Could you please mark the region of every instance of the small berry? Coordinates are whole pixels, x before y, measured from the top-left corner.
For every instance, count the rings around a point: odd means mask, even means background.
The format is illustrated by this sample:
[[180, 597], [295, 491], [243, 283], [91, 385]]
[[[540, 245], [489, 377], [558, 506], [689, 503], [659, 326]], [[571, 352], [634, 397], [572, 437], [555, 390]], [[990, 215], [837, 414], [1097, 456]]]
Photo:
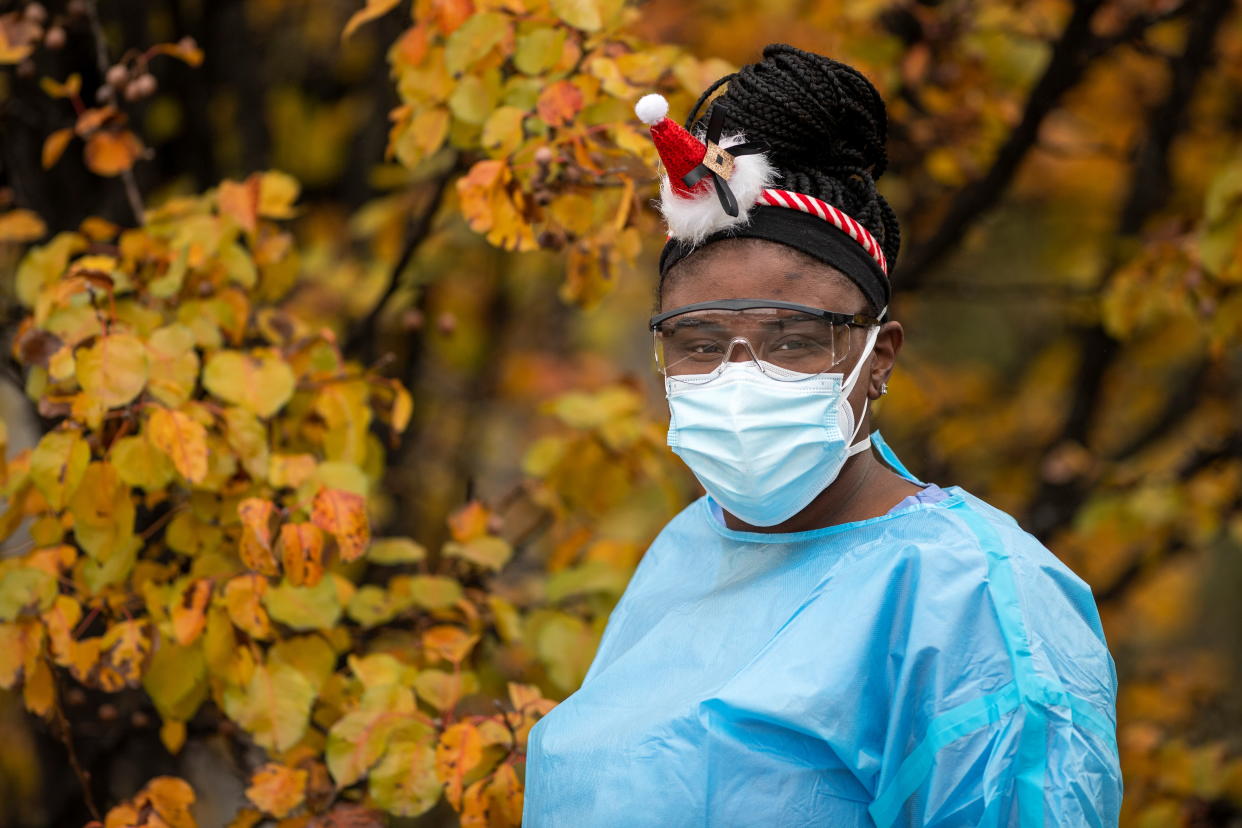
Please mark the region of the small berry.
[[446, 335], [451, 335], [455, 332], [457, 325], [457, 320], [454, 314], [450, 312], [446, 312], [441, 314], [437, 321], [437, 327], [440, 333]]
[[70, 0], [66, 8], [66, 12], [70, 17], [79, 18], [87, 16], [88, 12], [88, 8], [85, 0]]
[[67, 34], [64, 28], [57, 26], [52, 26], [47, 32], [44, 38], [44, 44], [48, 49], [58, 50], [64, 47], [67, 41]]
[[105, 703], [100, 705], [97, 711], [98, 716], [101, 721], [113, 721], [118, 718], [119, 712], [116, 706], [110, 703]]
[[404, 330], [411, 331], [420, 329], [424, 323], [424, 315], [419, 309], [412, 308], [405, 310], [401, 317], [401, 323]]
[[126, 67], [121, 64], [116, 64], [109, 68], [105, 76], [107, 83], [114, 87], [119, 88], [125, 85], [129, 77], [129, 73]]
[[100, 104], [105, 104], [111, 101], [115, 96], [115, 91], [113, 87], [106, 85], [104, 85], [97, 88], [95, 95], [96, 102]]
[[29, 79], [34, 77], [36, 73], [36, 68], [35, 63], [31, 60], [27, 59], [18, 65], [17, 70], [16, 69], [18, 76], [25, 79]]
[[24, 16], [26, 20], [36, 24], [41, 24], [47, 20], [47, 10], [40, 2], [35, 2], [28, 5], [24, 11]]
[[548, 146], [541, 146], [535, 151], [534, 160], [541, 165], [546, 165], [551, 163], [555, 157], [553, 152]]

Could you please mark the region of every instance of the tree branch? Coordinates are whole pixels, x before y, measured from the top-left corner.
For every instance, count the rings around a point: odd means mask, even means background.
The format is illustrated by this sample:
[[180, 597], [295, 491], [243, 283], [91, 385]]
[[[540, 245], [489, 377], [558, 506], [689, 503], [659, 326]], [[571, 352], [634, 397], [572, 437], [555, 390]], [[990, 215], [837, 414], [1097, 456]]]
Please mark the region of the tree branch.
[[1080, 80], [1087, 65], [1085, 55], [1093, 41], [1089, 23], [1103, 0], [1080, 0], [1073, 4], [1073, 12], [1058, 40], [1042, 75], [1033, 87], [1020, 120], [1000, 147], [988, 172], [962, 189], [953, 200], [938, 229], [925, 241], [915, 246], [896, 271], [896, 288], [908, 290], [920, 284], [933, 266], [959, 242], [973, 223], [986, 211], [995, 205], [1012, 180], [1020, 164], [1037, 141], [1040, 128], [1045, 118], [1059, 103], [1063, 95]]
[[[1162, 208], [1168, 197], [1170, 182], [1168, 153], [1175, 138], [1185, 126], [1185, 116], [1203, 73], [1213, 60], [1216, 35], [1233, 5], [1231, 0], [1204, 0], [1198, 4], [1181, 52], [1171, 61], [1169, 89], [1163, 101], [1150, 114], [1146, 133], [1136, 153], [1128, 194], [1118, 213], [1118, 238], [1138, 236], [1146, 219]], [[1097, 418], [1104, 377], [1122, 348], [1098, 323], [1078, 330], [1078, 352], [1083, 355], [1073, 386], [1073, 397], [1061, 434], [1048, 445], [1071, 441], [1086, 445], [1089, 429]], [[1081, 479], [1063, 482], [1044, 482], [1035, 496], [1029, 520], [1031, 531], [1043, 540], [1074, 516], [1084, 495]], [[1104, 291], [1116, 270], [1116, 261], [1109, 264], [1099, 283]], [[1130, 445], [1131, 453], [1142, 446]]]
[[375, 360], [379, 333], [378, 322], [388, 302], [400, 287], [401, 275], [412, 260], [417, 250], [430, 234], [435, 216], [438, 211], [449, 183], [458, 172], [456, 165], [435, 179], [429, 201], [412, 224], [404, 246], [392, 270], [385, 290], [369, 313], [354, 325], [345, 339], [344, 349], [348, 354], [362, 349], [363, 363], [368, 364]]
[[[109, 67], [108, 49], [97, 7], [97, 0], [86, 0], [87, 15], [96, 45], [96, 61], [101, 77], [106, 77]], [[145, 224], [145, 212], [143, 202], [132, 167], [123, 170], [121, 176], [129, 205], [138, 225]]]

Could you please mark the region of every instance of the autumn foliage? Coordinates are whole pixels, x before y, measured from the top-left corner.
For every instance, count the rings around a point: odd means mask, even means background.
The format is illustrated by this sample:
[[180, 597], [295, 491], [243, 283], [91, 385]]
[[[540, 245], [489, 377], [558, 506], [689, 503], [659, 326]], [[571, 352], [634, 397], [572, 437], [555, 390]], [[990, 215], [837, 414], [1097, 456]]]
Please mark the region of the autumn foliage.
[[[879, 421], [909, 466], [926, 479], [961, 484], [1012, 512], [1094, 586], [1120, 673], [1119, 740], [1126, 773], [1126, 821], [1138, 825], [1212, 825], [1242, 811], [1242, 745], [1237, 744], [1236, 590], [1242, 587], [1242, 366], [1242, 168], [1236, 106], [1242, 86], [1242, 30], [1229, 2], [826, 2], [811, 5], [580, 0], [368, 0], [340, 15], [296, 0], [249, 2], [243, 23], [217, 3], [125, 27], [94, 0], [11, 4], [0, 12], [0, 129], [6, 130], [0, 240], [12, 377], [31, 411], [6, 414], [0, 570], [0, 733], [13, 749], [53, 757], [55, 794], [0, 743], [0, 821], [36, 814], [128, 825], [370, 825], [419, 816], [426, 824], [517, 825], [521, 817], [525, 737], [534, 722], [581, 682], [609, 612], [651, 535], [694, 491], [667, 449], [642, 321], [650, 308], [650, 257], [662, 234], [649, 208], [656, 157], [631, 108], [642, 93], [661, 91], [680, 115], [704, 87], [769, 41], [788, 40], [862, 67], [890, 101], [889, 171], [881, 184], [904, 221], [894, 309], [911, 336]], [[209, 750], [234, 787], [194, 771], [193, 752]], [[121, 750], [124, 734], [148, 731], [156, 747]], [[328, 76], [333, 93], [316, 98], [297, 89]], [[273, 43], [269, 63], [246, 37]], [[207, 76], [220, 92], [200, 103]]]

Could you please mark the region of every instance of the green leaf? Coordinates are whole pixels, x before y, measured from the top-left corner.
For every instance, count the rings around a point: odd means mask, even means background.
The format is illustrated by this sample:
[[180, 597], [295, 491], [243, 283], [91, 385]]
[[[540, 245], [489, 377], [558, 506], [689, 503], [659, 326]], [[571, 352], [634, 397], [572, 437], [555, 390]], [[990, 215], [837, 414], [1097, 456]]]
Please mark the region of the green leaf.
[[263, 598], [263, 602], [272, 618], [294, 629], [329, 629], [337, 623], [342, 611], [335, 579], [328, 574], [313, 586], [294, 586], [285, 581], [267, 591]]
[[379, 807], [396, 816], [413, 817], [429, 811], [439, 801], [443, 786], [436, 775], [436, 759], [434, 747], [418, 738], [400, 738], [394, 733], [389, 748], [382, 761], [370, 774], [368, 790], [371, 797]]
[[389, 583], [389, 593], [394, 604], [401, 610], [414, 605], [430, 610], [446, 609], [452, 607], [463, 598], [463, 592], [460, 584], [457, 580], [442, 576], [419, 575], [415, 576], [396, 576]]
[[223, 704], [226, 714], [250, 734], [259, 746], [274, 751], [286, 750], [298, 742], [305, 733], [309, 714], [317, 692], [308, 679], [299, 669], [284, 663], [257, 665], [246, 687], [226, 686], [223, 695]]
[[475, 13], [448, 37], [445, 48], [445, 65], [449, 72], [455, 75], [462, 72], [484, 57], [509, 34], [511, 26], [509, 16], [496, 12]]
[[426, 558], [426, 550], [411, 539], [399, 537], [374, 539], [366, 554], [367, 559], [373, 563], [389, 565], [395, 565], [420, 562]]
[[445, 556], [460, 558], [487, 569], [500, 570], [513, 554], [512, 546], [502, 539], [492, 536], [484, 536], [469, 541], [463, 544], [452, 541], [445, 543], [442, 551]]
[[166, 720], [188, 721], [207, 697], [206, 664], [200, 642], [188, 647], [182, 647], [162, 638], [143, 677], [143, 687], [151, 698], [162, 718]]
[[517, 38], [513, 64], [522, 72], [529, 75], [541, 75], [554, 67], [561, 60], [567, 35], [564, 29], [553, 27], [547, 27], [534, 30]]
[[242, 406], [260, 417], [270, 417], [283, 407], [292, 395], [295, 385], [295, 377], [289, 365], [275, 352], [263, 348], [249, 353], [229, 350], [218, 351], [209, 358], [203, 372], [203, 382], [208, 391], [227, 402]]
[[174, 479], [175, 470], [167, 455], [153, 446], [145, 435], [131, 435], [117, 440], [112, 446], [110, 454], [112, 464], [120, 477], [127, 485], [141, 488], [149, 492], [162, 490]]
[[57, 595], [57, 583], [55, 577], [41, 569], [13, 568], [0, 575], [0, 621], [13, 621], [24, 611], [42, 612], [51, 606]]

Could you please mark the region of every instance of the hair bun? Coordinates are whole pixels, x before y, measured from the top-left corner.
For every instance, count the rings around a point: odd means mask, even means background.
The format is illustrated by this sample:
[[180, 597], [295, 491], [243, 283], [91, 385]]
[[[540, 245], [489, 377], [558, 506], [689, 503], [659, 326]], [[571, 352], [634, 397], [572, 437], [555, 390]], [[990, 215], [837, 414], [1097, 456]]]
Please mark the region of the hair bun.
[[[813, 195], [839, 207], [861, 223], [878, 239], [889, 262], [896, 262], [900, 231], [893, 211], [876, 190], [875, 182], [886, 169], [887, 114], [880, 93], [862, 73], [847, 64], [784, 44], [771, 44], [764, 49], [763, 58], [718, 81], [706, 90], [691, 114], [690, 128], [702, 128], [715, 105], [727, 108], [726, 131], [740, 131], [749, 140], [761, 140], [769, 144], [768, 158], [779, 171], [785, 188]], [[725, 90], [701, 114], [697, 111], [712, 93], [727, 83]]]

